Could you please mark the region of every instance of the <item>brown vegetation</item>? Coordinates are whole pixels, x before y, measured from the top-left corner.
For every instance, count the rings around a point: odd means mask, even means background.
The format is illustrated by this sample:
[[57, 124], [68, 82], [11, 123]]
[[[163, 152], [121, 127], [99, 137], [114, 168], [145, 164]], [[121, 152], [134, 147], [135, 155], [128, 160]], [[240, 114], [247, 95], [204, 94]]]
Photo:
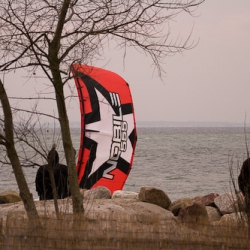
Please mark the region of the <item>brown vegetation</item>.
[[[77, 249], [164, 249], [233, 249], [249, 249], [248, 224], [244, 216], [239, 216], [238, 208], [231, 213], [222, 215], [217, 218], [207, 214], [205, 208], [217, 209], [210, 206], [206, 206], [200, 203], [206, 198], [206, 204], [209, 197], [216, 197], [215, 203], [219, 197], [224, 205], [231, 199], [226, 199], [227, 194], [219, 196], [211, 195], [193, 199], [192, 205], [186, 205], [180, 201], [183, 206], [175, 216], [170, 210], [148, 202], [144, 202], [137, 198], [132, 191], [130, 198], [128, 198], [128, 193], [122, 198], [113, 194], [112, 198], [104, 196], [101, 197], [97, 195], [100, 189], [103, 196], [103, 188], [97, 188], [92, 190], [86, 190], [83, 192], [85, 214], [73, 214], [72, 202], [71, 198], [59, 200], [59, 214], [57, 214], [53, 205], [53, 201], [35, 201], [41, 223], [41, 227], [32, 227], [28, 220], [22, 202], [1, 205], [0, 248], [4, 250], [11, 249], [54, 249], [68, 249], [72, 250]], [[142, 191], [150, 189], [145, 187]]]
[[6, 223], [6, 229], [2, 224], [0, 239], [0, 248], [4, 250], [11, 249], [30, 249], [34, 250], [47, 249], [110, 249], [202, 249], [249, 249], [249, 240], [247, 236], [247, 228], [240, 223], [236, 226], [235, 224], [230, 226], [202, 225], [193, 226], [190, 230], [190, 225], [182, 224], [163, 223], [160, 221], [128, 221], [125, 216], [120, 216], [119, 220], [115, 218], [107, 220], [92, 220], [88, 219], [82, 215], [78, 215], [77, 219], [78, 223], [73, 223], [73, 215], [62, 213], [58, 219], [54, 216], [46, 216], [41, 218], [43, 228], [30, 228], [27, 220], [21, 216], [17, 219], [17, 215], [9, 214]]

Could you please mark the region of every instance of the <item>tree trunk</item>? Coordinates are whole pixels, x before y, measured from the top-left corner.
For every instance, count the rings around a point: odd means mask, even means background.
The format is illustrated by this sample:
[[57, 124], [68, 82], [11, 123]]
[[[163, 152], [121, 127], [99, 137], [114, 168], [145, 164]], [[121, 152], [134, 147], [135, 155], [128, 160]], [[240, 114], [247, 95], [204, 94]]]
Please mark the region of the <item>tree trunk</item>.
[[4, 115], [5, 140], [4, 144], [6, 148], [8, 157], [9, 157], [20, 192], [20, 197], [21, 197], [29, 219], [31, 223], [39, 224], [39, 218], [33, 198], [32, 194], [31, 194], [26, 181], [15, 147], [14, 143], [13, 126], [13, 121], [12, 114], [8, 98], [1, 80], [0, 81], [0, 98]]
[[[69, 184], [72, 197], [73, 207], [73, 213], [82, 213], [84, 212], [82, 195], [80, 193], [76, 169], [75, 154], [76, 152], [73, 146], [70, 130], [69, 122], [66, 108], [64, 95], [63, 90], [63, 85], [59, 70], [59, 65], [57, 65], [57, 70], [54, 69], [56, 68], [54, 63], [52, 68], [51, 66], [51, 70], [54, 82], [53, 82], [55, 90], [56, 95], [56, 99], [59, 117], [59, 121], [60, 123], [62, 140], [67, 164], [69, 173]], [[51, 60], [54, 62], [57, 60]]]
[[71, 0], [64, 0], [61, 8], [55, 34], [52, 41], [49, 43], [48, 54], [48, 59], [52, 75], [53, 83], [55, 90], [56, 99], [58, 112], [62, 138], [65, 155], [69, 172], [69, 184], [72, 197], [73, 207], [73, 213], [80, 213], [84, 212], [83, 203], [83, 199], [80, 193], [76, 169], [75, 156], [75, 150], [73, 146], [70, 130], [69, 122], [66, 107], [63, 89], [63, 84], [60, 72], [60, 61], [58, 57], [60, 46], [60, 42], [67, 14], [70, 4]]

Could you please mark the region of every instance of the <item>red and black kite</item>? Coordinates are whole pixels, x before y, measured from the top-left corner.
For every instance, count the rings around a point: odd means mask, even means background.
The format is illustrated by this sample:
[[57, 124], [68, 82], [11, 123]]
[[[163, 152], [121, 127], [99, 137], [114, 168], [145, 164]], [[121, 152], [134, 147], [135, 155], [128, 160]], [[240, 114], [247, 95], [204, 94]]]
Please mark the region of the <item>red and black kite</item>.
[[116, 190], [122, 190], [131, 168], [133, 160], [137, 137], [134, 111], [131, 93], [127, 82], [117, 74], [110, 71], [95, 67], [79, 64], [74, 64], [71, 69], [74, 76], [75, 82], [77, 88], [80, 103], [81, 119], [81, 142], [78, 157], [77, 167], [79, 187], [89, 189], [99, 186], [106, 186], [112, 193]]

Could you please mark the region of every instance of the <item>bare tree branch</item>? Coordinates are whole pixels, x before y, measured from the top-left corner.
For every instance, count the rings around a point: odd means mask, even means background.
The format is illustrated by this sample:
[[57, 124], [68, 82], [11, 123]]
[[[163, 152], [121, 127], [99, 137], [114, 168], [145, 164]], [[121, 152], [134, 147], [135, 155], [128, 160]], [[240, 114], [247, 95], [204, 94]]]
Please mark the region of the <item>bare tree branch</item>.
[[[205, 0], [135, 0], [131, 1], [117, 0], [88, 0], [84, 1], [74, 0], [22, 0], [18, 1], [10, 0], [0, 1], [0, 71], [8, 73], [18, 69], [27, 69], [27, 74], [32, 74], [39, 69], [53, 87], [58, 111], [58, 119], [60, 124], [62, 141], [69, 172], [69, 180], [72, 197], [74, 214], [83, 212], [82, 196], [80, 195], [75, 164], [75, 150], [73, 146], [69, 124], [64, 86], [71, 77], [69, 68], [74, 63], [92, 64], [102, 55], [108, 43], [115, 43], [117, 47], [123, 49], [125, 59], [127, 48], [132, 47], [151, 57], [152, 61], [160, 76], [163, 71], [162, 64], [166, 56], [191, 49], [197, 44], [191, 40], [191, 34], [183, 39], [179, 36], [173, 37], [171, 33], [170, 22], [180, 14], [185, 13], [192, 16], [195, 10]], [[25, 113], [39, 115], [46, 115], [34, 109]], [[17, 112], [25, 111], [17, 106], [13, 111]], [[47, 116], [57, 120], [56, 116], [47, 115]]]

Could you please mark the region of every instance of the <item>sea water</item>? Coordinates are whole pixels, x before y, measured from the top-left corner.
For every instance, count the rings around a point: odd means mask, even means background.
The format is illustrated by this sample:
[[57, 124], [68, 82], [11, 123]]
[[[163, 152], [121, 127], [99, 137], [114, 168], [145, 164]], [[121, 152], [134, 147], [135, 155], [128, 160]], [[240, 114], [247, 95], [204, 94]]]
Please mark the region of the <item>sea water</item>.
[[[173, 201], [179, 198], [187, 197], [191, 198], [200, 195], [205, 195], [212, 192], [215, 192], [220, 194], [232, 191], [233, 187], [232, 180], [237, 184], [237, 179], [242, 163], [247, 158], [247, 149], [249, 141], [250, 133], [243, 128], [229, 127], [190, 127], [186, 128], [180, 127], [140, 127], [137, 128], [138, 138], [135, 152], [133, 165], [123, 190], [138, 192], [142, 186], [150, 186], [159, 188], [166, 192], [170, 199]], [[16, 181], [11, 167], [7, 165], [0, 165], [0, 192], [10, 189], [18, 191]], [[35, 188], [35, 178], [38, 167], [25, 167], [23, 168], [28, 185], [35, 199], [38, 197]], [[78, 149], [80, 144], [80, 129], [72, 129], [72, 136], [75, 148]], [[60, 162], [65, 163], [65, 159], [63, 158], [62, 145], [59, 138], [56, 140], [59, 148]], [[48, 132], [46, 135], [47, 145], [53, 144], [53, 136]], [[230, 169], [232, 170], [230, 175]]]
[[[205, 195], [209, 193], [214, 192], [221, 194], [227, 192], [231, 192], [233, 188], [232, 179], [237, 185], [237, 178], [243, 161], [247, 156], [246, 144], [247, 140], [247, 132], [242, 128], [217, 128], [210, 127], [196, 128], [192, 127], [188, 128], [163, 128], [138, 128], [138, 140], [133, 167], [127, 181], [124, 189], [138, 192], [141, 186], [150, 186], [157, 187], [165, 191], [171, 200], [186, 197], [194, 197], [200, 195]], [[230, 176], [230, 169], [232, 173]]]

